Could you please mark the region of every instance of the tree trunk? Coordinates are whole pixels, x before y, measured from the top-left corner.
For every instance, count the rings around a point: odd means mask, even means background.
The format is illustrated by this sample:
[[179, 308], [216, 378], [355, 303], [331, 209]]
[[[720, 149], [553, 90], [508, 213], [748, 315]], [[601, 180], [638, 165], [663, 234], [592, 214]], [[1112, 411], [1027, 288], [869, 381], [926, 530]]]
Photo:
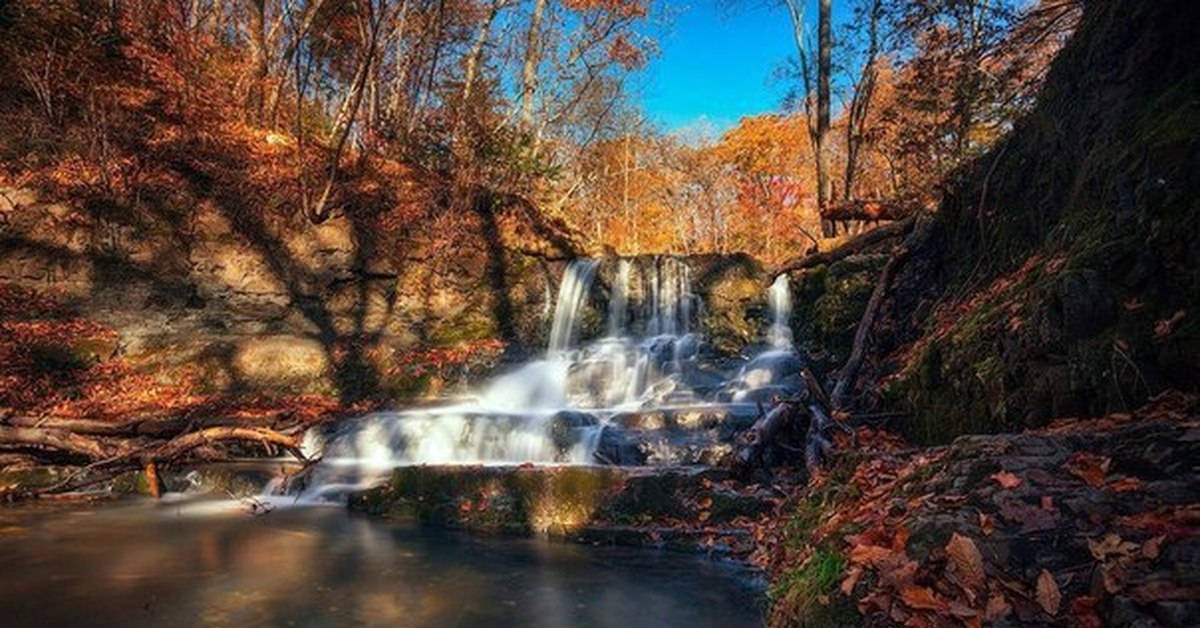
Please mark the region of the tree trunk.
[[[818, 187], [818, 212], [823, 216], [829, 204], [832, 190], [830, 172], [831, 160], [828, 139], [830, 124], [832, 49], [831, 0], [820, 0], [818, 22], [818, 69], [816, 155]], [[834, 235], [828, 232], [827, 236]]]
[[849, 201], [854, 198], [853, 188], [856, 175], [860, 153], [863, 147], [866, 122], [871, 101], [874, 93], [877, 75], [877, 62], [879, 43], [878, 27], [882, 0], [873, 0], [868, 9], [868, 48], [858, 83], [854, 86], [846, 127], [846, 142], [847, 146], [846, 167], [844, 178], [843, 200]]
[[520, 125], [522, 130], [527, 133], [532, 131], [533, 127], [534, 107], [534, 98], [538, 85], [538, 67], [540, 60], [541, 23], [544, 15], [547, 0], [535, 0], [527, 40], [523, 64]]
[[261, 125], [264, 118], [266, 102], [265, 94], [266, 82], [269, 70], [267, 37], [266, 30], [265, 0], [249, 0], [247, 4], [248, 12], [247, 39], [251, 60], [252, 72], [247, 101], [253, 116], [254, 123]]
[[491, 27], [501, 7], [503, 0], [492, 0], [488, 10], [480, 24], [475, 40], [465, 61], [463, 84], [453, 137], [453, 143], [457, 144], [467, 117], [470, 112], [470, 103], [479, 66], [485, 48], [489, 39]]

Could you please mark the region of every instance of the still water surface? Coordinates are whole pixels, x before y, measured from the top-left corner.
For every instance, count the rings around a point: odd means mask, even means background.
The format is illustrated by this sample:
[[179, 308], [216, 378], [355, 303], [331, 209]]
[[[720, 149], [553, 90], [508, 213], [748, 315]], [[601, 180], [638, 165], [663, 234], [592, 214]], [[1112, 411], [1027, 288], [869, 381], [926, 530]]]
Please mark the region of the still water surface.
[[761, 593], [745, 572], [723, 563], [654, 551], [587, 547], [536, 540], [485, 538], [427, 530], [408, 524], [360, 517], [339, 508], [283, 508], [261, 516], [251, 516], [231, 506], [160, 505], [140, 504], [86, 508], [0, 508], [0, 623], [7, 626], [401, 626], [413, 627], [580, 626], [635, 627], [639, 626], [734, 627], [761, 625]]

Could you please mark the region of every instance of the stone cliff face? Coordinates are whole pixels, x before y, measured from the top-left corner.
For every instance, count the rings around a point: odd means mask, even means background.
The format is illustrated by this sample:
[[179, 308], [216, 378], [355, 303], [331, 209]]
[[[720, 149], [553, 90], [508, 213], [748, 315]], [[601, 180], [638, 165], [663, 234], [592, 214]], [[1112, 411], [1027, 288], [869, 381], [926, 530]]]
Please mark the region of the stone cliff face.
[[[914, 414], [913, 433], [924, 440], [943, 441], [961, 433], [1016, 430], [1041, 425], [1054, 416], [1090, 416], [1133, 409], [1166, 387], [1193, 391], [1200, 378], [1200, 181], [1200, 149], [1196, 95], [1200, 89], [1200, 42], [1194, 33], [1198, 4], [1184, 1], [1160, 2], [1115, 1], [1087, 3], [1077, 34], [1054, 62], [1036, 108], [989, 153], [951, 182], [929, 245], [897, 280], [899, 297], [885, 318], [908, 323], [909, 329], [881, 342], [899, 372], [889, 393]], [[930, 285], [941, 276], [944, 289], [930, 297]]]
[[[418, 236], [405, 239], [405, 250], [385, 250], [373, 227], [342, 217], [317, 225], [267, 219], [252, 221], [227, 215], [201, 200], [181, 199], [178, 211], [80, 207], [48, 201], [28, 189], [0, 188], [0, 281], [56, 293], [82, 315], [120, 331], [119, 344], [98, 349], [95, 358], [119, 357], [169, 379], [187, 375], [209, 390], [337, 393], [346, 401], [373, 394], [399, 398], [428, 392], [429, 382], [416, 380], [395, 367], [399, 354], [493, 338], [505, 340], [516, 357], [542, 349], [568, 252], [547, 248], [532, 251], [516, 250], [493, 232], [469, 233], [451, 246]], [[767, 279], [758, 263], [746, 256], [688, 257], [696, 291], [705, 303], [700, 324], [721, 351], [732, 352], [761, 337]], [[605, 269], [594, 286], [594, 300], [602, 306], [612, 282]], [[591, 334], [602, 333], [597, 321], [585, 321]]]
[[136, 211], [81, 209], [42, 200], [29, 189], [0, 189], [0, 281], [57, 293], [84, 316], [119, 330], [121, 341], [110, 351], [148, 369], [161, 369], [167, 378], [187, 372], [212, 389], [337, 392], [350, 397], [408, 384], [387, 379], [396, 351], [506, 335], [513, 343], [538, 344], [562, 264], [508, 251], [502, 261], [502, 285], [496, 286], [487, 254], [469, 247], [442, 254], [414, 249], [408, 256], [373, 252], [371, 234], [344, 217], [318, 225], [273, 223], [237, 224], [200, 202], [174, 215], [139, 215]]

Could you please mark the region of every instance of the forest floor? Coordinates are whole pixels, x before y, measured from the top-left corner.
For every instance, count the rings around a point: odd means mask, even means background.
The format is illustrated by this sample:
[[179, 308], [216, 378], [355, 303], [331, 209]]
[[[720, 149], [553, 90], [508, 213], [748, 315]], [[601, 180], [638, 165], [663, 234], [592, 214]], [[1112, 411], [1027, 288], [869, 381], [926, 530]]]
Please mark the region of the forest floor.
[[884, 434], [862, 430], [856, 447], [846, 449], [828, 471], [799, 486], [751, 531], [757, 542], [748, 559], [769, 573], [772, 625], [1044, 625], [1097, 626], [1101, 625], [1186, 626], [1200, 616], [1200, 400], [1195, 396], [1167, 391], [1136, 412], [1083, 420], [1067, 419], [1025, 433], [963, 436], [946, 446], [916, 449]]

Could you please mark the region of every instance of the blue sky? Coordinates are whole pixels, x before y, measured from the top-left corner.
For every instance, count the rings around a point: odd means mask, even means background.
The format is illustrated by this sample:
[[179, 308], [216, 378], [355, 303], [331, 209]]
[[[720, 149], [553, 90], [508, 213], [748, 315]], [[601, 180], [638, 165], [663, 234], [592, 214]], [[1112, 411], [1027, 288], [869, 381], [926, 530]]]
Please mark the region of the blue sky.
[[[776, 72], [795, 52], [788, 15], [784, 8], [771, 0], [740, 0], [733, 2], [718, 0], [666, 0], [673, 17], [670, 28], [659, 38], [660, 54], [653, 59], [639, 81], [643, 105], [648, 115], [664, 130], [678, 132], [708, 127], [719, 133], [735, 124], [740, 117], [779, 110], [790, 85], [776, 77]], [[834, 0], [835, 26], [841, 24], [847, 1]], [[814, 1], [806, 14], [815, 30], [816, 7]]]

